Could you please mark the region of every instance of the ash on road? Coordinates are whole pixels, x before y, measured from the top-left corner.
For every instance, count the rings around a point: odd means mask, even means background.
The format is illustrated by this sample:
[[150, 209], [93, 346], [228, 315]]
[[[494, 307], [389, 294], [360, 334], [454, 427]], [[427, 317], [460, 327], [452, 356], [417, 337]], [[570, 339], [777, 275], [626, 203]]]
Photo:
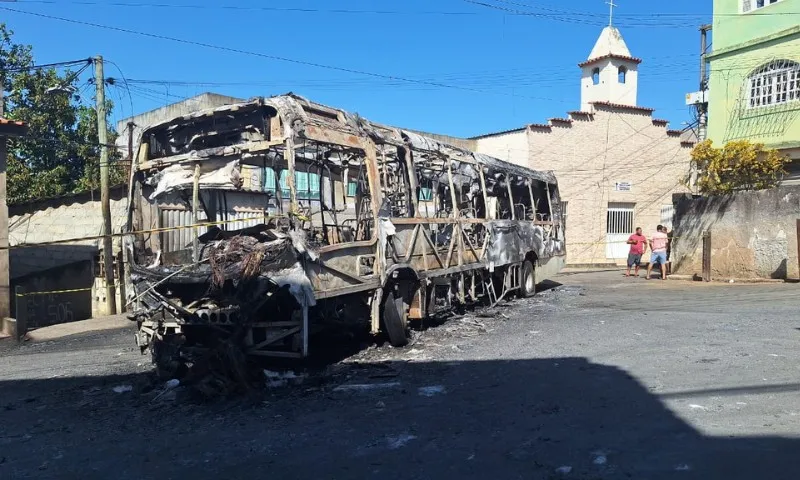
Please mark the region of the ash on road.
[[13, 347], [0, 342], [0, 478], [305, 478], [356, 479], [367, 478], [628, 479], [696, 478], [709, 479], [800, 479], [800, 323], [796, 285], [716, 285], [624, 279], [618, 272], [560, 275], [559, 285], [528, 300], [516, 300], [491, 311], [472, 312], [417, 333], [414, 343], [403, 350], [371, 345], [304, 377], [271, 372], [269, 389], [245, 399], [200, 403], [182, 400], [179, 389], [148, 391], [151, 367], [132, 345], [132, 327], [81, 334]]

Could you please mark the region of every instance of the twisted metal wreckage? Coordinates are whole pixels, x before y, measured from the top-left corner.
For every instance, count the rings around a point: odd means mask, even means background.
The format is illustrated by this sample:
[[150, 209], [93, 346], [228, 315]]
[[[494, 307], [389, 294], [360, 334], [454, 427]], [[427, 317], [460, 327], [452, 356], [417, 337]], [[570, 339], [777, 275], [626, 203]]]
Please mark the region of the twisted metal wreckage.
[[290, 94], [201, 111], [149, 127], [143, 132], [131, 178], [127, 252], [134, 309], [131, 318], [138, 323], [137, 341], [143, 352], [150, 349], [161, 368], [180, 366], [188, 352], [234, 346], [246, 354], [279, 357], [306, 357], [311, 329], [370, 320], [373, 333], [383, 329], [394, 346], [406, 344], [409, 323], [454, 305], [488, 300], [492, 304], [514, 289], [526, 297], [535, 293], [535, 283], [560, 270], [565, 260], [564, 227], [556, 180], [552, 172], [539, 172], [437, 141], [414, 132], [375, 124], [357, 116]]

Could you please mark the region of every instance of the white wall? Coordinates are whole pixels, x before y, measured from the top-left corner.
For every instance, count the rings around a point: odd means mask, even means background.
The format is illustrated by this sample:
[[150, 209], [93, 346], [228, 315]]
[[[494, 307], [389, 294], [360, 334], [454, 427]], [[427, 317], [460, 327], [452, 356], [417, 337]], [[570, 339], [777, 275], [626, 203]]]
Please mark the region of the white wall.
[[[596, 62], [582, 68], [581, 91], [581, 111], [591, 111], [591, 102], [608, 102], [618, 104], [636, 106], [637, 102], [638, 80], [638, 67], [636, 63], [615, 59], [608, 59]], [[618, 82], [618, 68], [623, 65], [628, 71], [624, 85]], [[597, 86], [593, 84], [592, 72], [596, 68], [600, 68], [600, 82]]]
[[519, 165], [527, 165], [529, 154], [529, 146], [526, 131], [523, 130], [479, 138], [476, 141], [476, 152], [488, 155]]

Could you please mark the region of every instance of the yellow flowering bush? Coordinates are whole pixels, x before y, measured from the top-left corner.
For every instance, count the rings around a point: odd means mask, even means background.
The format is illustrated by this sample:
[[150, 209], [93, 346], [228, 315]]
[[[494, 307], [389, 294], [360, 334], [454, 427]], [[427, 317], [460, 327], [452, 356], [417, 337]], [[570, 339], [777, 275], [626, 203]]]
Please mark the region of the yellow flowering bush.
[[762, 143], [753, 143], [747, 140], [739, 140], [728, 142], [721, 148], [715, 148], [710, 140], [705, 140], [694, 147], [691, 154], [691, 160], [697, 171], [697, 185], [701, 193], [708, 194], [723, 194], [741, 190], [757, 190], [775, 187], [780, 181], [785, 173], [784, 166], [790, 160], [775, 149], [766, 149]]

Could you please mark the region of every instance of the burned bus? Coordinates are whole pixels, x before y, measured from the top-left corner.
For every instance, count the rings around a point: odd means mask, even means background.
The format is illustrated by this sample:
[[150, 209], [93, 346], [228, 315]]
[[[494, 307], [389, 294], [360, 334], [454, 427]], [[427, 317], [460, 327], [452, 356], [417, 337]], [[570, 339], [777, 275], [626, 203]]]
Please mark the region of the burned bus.
[[136, 337], [140, 349], [153, 352], [157, 364], [175, 360], [181, 353], [232, 345], [249, 355], [302, 358], [309, 354], [309, 335], [319, 330], [360, 322], [376, 333], [383, 332], [393, 346], [406, 345], [413, 323], [459, 305], [497, 302], [512, 295], [532, 296], [539, 282], [559, 271], [565, 260], [565, 233], [557, 182], [553, 173], [532, 170], [402, 129], [377, 124], [352, 114], [290, 94], [200, 111], [144, 129], [131, 171], [128, 233], [125, 237], [131, 318], [139, 325]]

